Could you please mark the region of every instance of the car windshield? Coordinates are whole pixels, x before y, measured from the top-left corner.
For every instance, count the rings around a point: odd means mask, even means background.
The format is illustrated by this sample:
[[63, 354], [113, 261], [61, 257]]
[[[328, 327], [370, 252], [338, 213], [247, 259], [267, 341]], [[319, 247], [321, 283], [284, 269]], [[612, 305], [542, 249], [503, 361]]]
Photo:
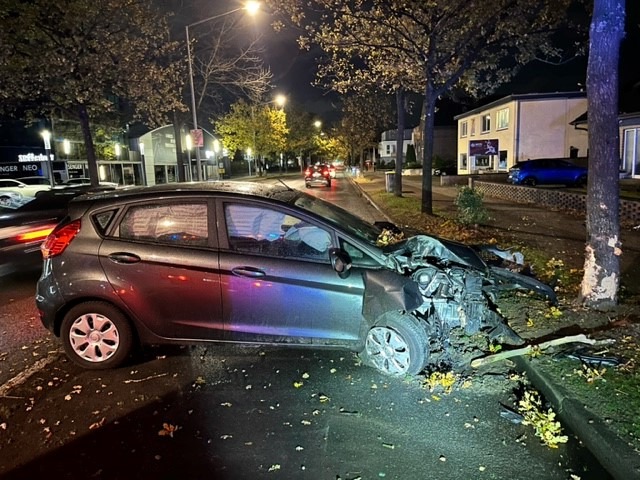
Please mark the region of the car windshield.
[[305, 193], [301, 193], [295, 200], [294, 204], [299, 207], [315, 214], [323, 218], [331, 223], [337, 228], [344, 230], [370, 244], [375, 246], [382, 231], [382, 229], [365, 221], [341, 208]]

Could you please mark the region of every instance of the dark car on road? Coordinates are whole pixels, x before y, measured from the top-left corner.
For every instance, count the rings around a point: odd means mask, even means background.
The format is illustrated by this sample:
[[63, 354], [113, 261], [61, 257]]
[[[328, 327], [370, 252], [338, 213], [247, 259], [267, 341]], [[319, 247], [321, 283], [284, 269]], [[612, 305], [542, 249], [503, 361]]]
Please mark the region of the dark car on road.
[[331, 187], [331, 170], [329, 166], [325, 164], [316, 164], [307, 166], [304, 172], [305, 184], [306, 188], [309, 188], [313, 185], [322, 185], [327, 187]]
[[[40, 248], [43, 241], [59, 222], [67, 214], [67, 206], [71, 199], [79, 195], [93, 191], [92, 187], [75, 187], [71, 188], [56, 188], [42, 192], [32, 200], [17, 208], [10, 208], [0, 207], [0, 276], [21, 269], [32, 269], [41, 268], [42, 262]], [[97, 191], [105, 191], [104, 187]]]
[[366, 363], [389, 375], [418, 374], [428, 362], [442, 361], [449, 353], [453, 331], [471, 335], [483, 332], [497, 342], [518, 344], [523, 341], [509, 328], [492, 302], [502, 288], [521, 288], [553, 298], [553, 290], [536, 280], [504, 268], [489, 266], [474, 248], [423, 234], [405, 239], [393, 225], [373, 225], [321, 199], [287, 187], [243, 182], [203, 182], [135, 188], [76, 198], [69, 203], [68, 214], [43, 243], [43, 272], [37, 284], [36, 303], [44, 326], [60, 337], [68, 357], [89, 370], [121, 366], [139, 344], [230, 342], [346, 349], [360, 353]]
[[517, 163], [509, 169], [508, 178], [508, 182], [513, 184], [530, 186], [543, 185], [557, 185], [576, 186], [581, 187], [586, 185], [588, 169], [565, 160], [549, 158], [551, 159], [543, 159], [529, 160]]

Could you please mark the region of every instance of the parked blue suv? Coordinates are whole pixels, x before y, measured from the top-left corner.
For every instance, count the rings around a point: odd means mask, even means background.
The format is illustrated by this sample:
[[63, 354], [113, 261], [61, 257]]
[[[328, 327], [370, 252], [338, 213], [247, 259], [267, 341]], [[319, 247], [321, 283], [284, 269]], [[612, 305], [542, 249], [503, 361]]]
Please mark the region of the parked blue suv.
[[519, 162], [509, 169], [508, 181], [514, 184], [531, 186], [556, 184], [581, 187], [586, 185], [587, 179], [587, 168], [579, 166], [565, 160], [559, 159], [538, 159]]

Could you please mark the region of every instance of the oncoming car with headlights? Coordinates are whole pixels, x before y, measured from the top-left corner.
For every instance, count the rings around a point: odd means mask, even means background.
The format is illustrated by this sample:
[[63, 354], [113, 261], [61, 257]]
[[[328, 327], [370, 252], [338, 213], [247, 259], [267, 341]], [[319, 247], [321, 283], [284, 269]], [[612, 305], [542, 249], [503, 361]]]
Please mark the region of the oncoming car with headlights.
[[347, 349], [359, 353], [366, 363], [389, 375], [411, 375], [450, 352], [450, 336], [454, 330], [469, 334], [486, 333], [492, 340], [516, 344], [522, 342], [492, 304], [500, 288], [520, 288], [553, 297], [553, 290], [536, 280], [505, 269], [489, 266], [474, 248], [423, 234], [405, 239], [390, 225], [373, 225], [333, 205], [305, 193], [283, 186], [236, 182], [207, 182], [122, 189], [109, 193], [79, 197], [70, 202], [68, 214], [43, 244], [44, 269], [37, 286], [36, 302], [43, 324], [61, 338], [65, 351], [74, 362], [90, 370], [121, 366], [140, 344], [227, 342]]

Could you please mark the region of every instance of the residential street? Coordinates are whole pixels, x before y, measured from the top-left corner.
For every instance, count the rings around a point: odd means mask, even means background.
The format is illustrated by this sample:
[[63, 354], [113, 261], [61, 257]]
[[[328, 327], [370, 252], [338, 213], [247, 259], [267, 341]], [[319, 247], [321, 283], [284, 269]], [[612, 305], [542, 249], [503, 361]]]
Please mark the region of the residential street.
[[[3, 286], [14, 285], [11, 301], [0, 305], [3, 330], [14, 333], [2, 337], [4, 354], [0, 366], [3, 387], [0, 402], [0, 476], [9, 479], [29, 479], [53, 474], [55, 478], [127, 479], [132, 478], [298, 478], [323, 479], [392, 478], [397, 479], [456, 478], [522, 479], [526, 478], [567, 479], [573, 474], [582, 479], [611, 478], [569, 431], [569, 442], [553, 450], [540, 444], [531, 428], [500, 417], [501, 404], [513, 408], [513, 390], [519, 387], [519, 378], [505, 375], [500, 369], [471, 379], [451, 393], [425, 388], [420, 377], [409, 379], [385, 377], [365, 366], [350, 352], [227, 346], [151, 348], [127, 368], [99, 372], [83, 371], [70, 364], [60, 352], [60, 345], [32, 319], [36, 313], [27, 306], [33, 293], [26, 275], [17, 280], [2, 278]], [[358, 209], [359, 215], [379, 216], [379, 212], [364, 203], [347, 180], [339, 177], [329, 191], [316, 187], [309, 192]], [[21, 378], [19, 369], [41, 364], [29, 377]], [[286, 182], [295, 188], [304, 188], [297, 178]]]

